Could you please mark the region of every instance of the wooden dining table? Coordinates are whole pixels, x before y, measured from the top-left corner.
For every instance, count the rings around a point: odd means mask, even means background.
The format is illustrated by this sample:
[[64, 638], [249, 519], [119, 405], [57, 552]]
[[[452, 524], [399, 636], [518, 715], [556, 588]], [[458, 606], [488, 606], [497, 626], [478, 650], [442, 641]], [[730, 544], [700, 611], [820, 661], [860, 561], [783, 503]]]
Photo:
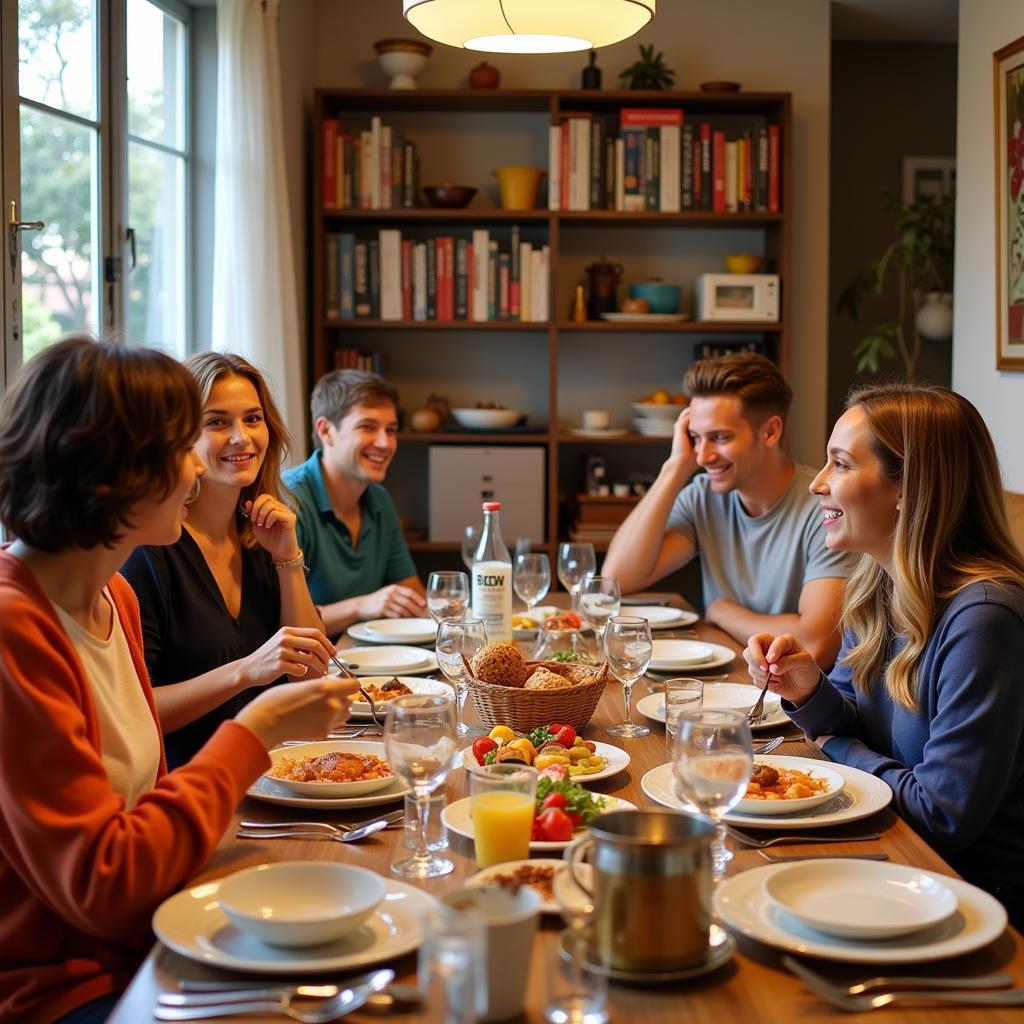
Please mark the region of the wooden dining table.
[[[688, 982], [637, 985], [612, 982], [607, 993], [610, 1020], [619, 1022], [719, 1024], [746, 1021], [768, 1024], [866, 1018], [866, 1013], [849, 1014], [828, 1005], [782, 966], [780, 950], [737, 935], [738, 949], [732, 960], [712, 973]], [[237, 820], [308, 820], [310, 811], [246, 799], [207, 865], [191, 884], [207, 882], [260, 863], [283, 860], [332, 860], [366, 867], [389, 877], [391, 863], [406, 855], [402, 829], [382, 831], [351, 845], [316, 839], [251, 840], [235, 838]], [[879, 841], [820, 845], [794, 843], [772, 849], [779, 854], [849, 855], [884, 851], [892, 861], [955, 877], [956, 873], [890, 807], [851, 825], [829, 829], [829, 835], [881, 832]], [[594, 791], [623, 798], [640, 807], [659, 806], [643, 792], [640, 781], [646, 771], [666, 762], [664, 728], [652, 722], [650, 736], [629, 740], [611, 738], [606, 729], [623, 718], [622, 688], [610, 681], [584, 734], [587, 739], [619, 743], [632, 758], [624, 771], [587, 786]], [[884, 967], [807, 960], [808, 965], [843, 983], [880, 974], [979, 974], [999, 970], [1011, 975], [1016, 986], [1024, 986], [1024, 950], [1019, 933], [1009, 927], [996, 941], [974, 953], [935, 963]], [[108, 1020], [113, 1024], [135, 1024], [152, 1019], [158, 993], [175, 990], [179, 979], [241, 979], [242, 975], [208, 967], [178, 954], [156, 942]], [[1018, 1024], [1024, 1016], [1021, 1009], [899, 1004], [876, 1012], [895, 1024], [984, 1021], [994, 1024]], [[544, 916], [534, 944], [522, 1020], [539, 1024], [543, 1018], [548, 981], [547, 961], [558, 956], [557, 946], [563, 925], [559, 919]], [[456, 867], [450, 875], [416, 884], [435, 897], [461, 884], [476, 871], [471, 841], [450, 833], [448, 855]], [[727, 646], [738, 653], [732, 664], [707, 672], [709, 677], [749, 683], [738, 643], [702, 620], [684, 635]], [[821, 752], [789, 724], [785, 741], [775, 753], [822, 758]], [[400, 1024], [427, 1020], [424, 1012], [394, 1012], [386, 1016], [364, 1009], [346, 1017], [355, 1024], [385, 1019]], [[729, 875], [765, 864], [757, 850], [734, 844]], [[446, 798], [450, 802], [468, 795], [467, 771], [456, 767], [447, 779]], [[390, 963], [400, 981], [416, 981], [416, 955], [412, 953]], [[365, 808], [353, 812], [323, 811], [317, 819], [336, 823], [366, 819], [373, 811]], [[657, 687], [657, 682], [646, 677], [634, 687], [633, 702]], [[650, 598], [678, 604], [680, 599], [659, 593]], [[479, 724], [469, 701], [465, 720]], [[657, 632], [656, 636], [683, 636], [683, 632]], [[248, 1016], [244, 1020], [281, 1020]]]

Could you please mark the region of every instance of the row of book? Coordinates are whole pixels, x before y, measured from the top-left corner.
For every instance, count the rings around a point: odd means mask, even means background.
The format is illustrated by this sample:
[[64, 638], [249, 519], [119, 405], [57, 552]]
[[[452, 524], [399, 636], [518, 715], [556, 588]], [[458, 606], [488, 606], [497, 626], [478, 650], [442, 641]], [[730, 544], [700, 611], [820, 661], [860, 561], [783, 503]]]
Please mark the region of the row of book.
[[334, 352], [334, 368], [339, 370], [348, 369], [354, 369], [372, 372], [382, 376], [387, 376], [387, 362], [384, 353], [377, 351], [367, 353], [351, 347], [337, 347]]
[[597, 210], [678, 212], [691, 210], [777, 213], [780, 209], [780, 132], [778, 124], [751, 125], [732, 138], [709, 122], [685, 123], [683, 108], [626, 108], [620, 109], [618, 127], [603, 117], [584, 112], [570, 114], [549, 130], [548, 208], [554, 210]]
[[383, 123], [379, 116], [372, 116], [370, 129], [354, 133], [344, 133], [339, 119], [325, 118], [321, 125], [322, 190], [321, 201], [325, 210], [414, 208], [417, 204], [418, 153], [415, 142], [405, 140], [397, 130]]
[[513, 320], [544, 323], [550, 319], [550, 248], [522, 241], [518, 225], [509, 231], [510, 243], [505, 249], [484, 229], [475, 229], [460, 236], [441, 235], [423, 240], [405, 239], [399, 229], [382, 229], [368, 237], [345, 232], [327, 234], [325, 244], [325, 315], [328, 320], [377, 319], [388, 321], [468, 321]]

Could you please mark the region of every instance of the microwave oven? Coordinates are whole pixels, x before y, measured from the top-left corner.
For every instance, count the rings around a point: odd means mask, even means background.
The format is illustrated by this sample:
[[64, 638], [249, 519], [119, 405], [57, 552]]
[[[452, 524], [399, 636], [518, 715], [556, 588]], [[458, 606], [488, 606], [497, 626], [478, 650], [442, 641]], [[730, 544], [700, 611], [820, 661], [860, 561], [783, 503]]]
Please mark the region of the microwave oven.
[[750, 274], [709, 273], [698, 276], [694, 295], [697, 320], [710, 321], [742, 321], [779, 322], [779, 276], [772, 274]]

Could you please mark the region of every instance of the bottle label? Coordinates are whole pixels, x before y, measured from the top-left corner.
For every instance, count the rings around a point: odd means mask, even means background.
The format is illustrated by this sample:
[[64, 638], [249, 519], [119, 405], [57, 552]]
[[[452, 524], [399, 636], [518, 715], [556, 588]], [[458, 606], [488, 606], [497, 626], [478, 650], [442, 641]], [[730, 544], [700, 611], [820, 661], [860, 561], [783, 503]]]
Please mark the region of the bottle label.
[[488, 641], [510, 641], [512, 637], [511, 619], [512, 609], [512, 563], [495, 561], [474, 563], [472, 574], [472, 610], [474, 615], [484, 621]]

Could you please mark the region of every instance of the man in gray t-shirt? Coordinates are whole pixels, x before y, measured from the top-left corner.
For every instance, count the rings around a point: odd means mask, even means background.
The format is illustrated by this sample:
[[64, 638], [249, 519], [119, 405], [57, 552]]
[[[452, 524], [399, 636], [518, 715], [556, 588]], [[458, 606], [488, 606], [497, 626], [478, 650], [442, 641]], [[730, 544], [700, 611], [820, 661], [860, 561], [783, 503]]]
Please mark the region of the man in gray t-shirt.
[[615, 535], [601, 573], [618, 577], [623, 593], [644, 589], [697, 556], [701, 559], [705, 619], [743, 643], [756, 632], [794, 633], [822, 666], [833, 664], [841, 638], [839, 622], [844, 584], [856, 561], [847, 553], [829, 551], [825, 543], [824, 517], [817, 498], [808, 490], [816, 471], [793, 463], [782, 448], [782, 435], [792, 393], [777, 367], [761, 355], [745, 354], [695, 362], [687, 373], [683, 385], [691, 400], [676, 422], [671, 452], [652, 487]]

